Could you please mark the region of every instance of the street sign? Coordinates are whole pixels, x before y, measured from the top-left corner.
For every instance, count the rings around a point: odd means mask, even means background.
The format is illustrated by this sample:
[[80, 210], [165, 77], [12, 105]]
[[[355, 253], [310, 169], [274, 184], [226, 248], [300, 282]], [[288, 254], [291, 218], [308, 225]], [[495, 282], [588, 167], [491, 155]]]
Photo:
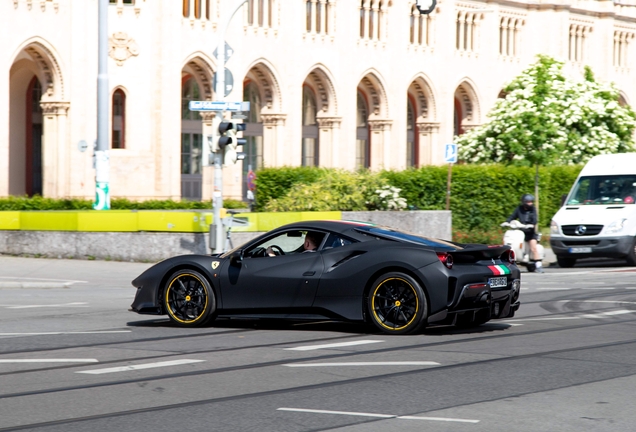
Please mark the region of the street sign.
[[[227, 97], [231, 92], [233, 88], [233, 76], [230, 70], [226, 68], [225, 71], [225, 86], [224, 97]], [[215, 72], [213, 76], [213, 88], [216, 89], [216, 87], [217, 73]]]
[[445, 149], [444, 160], [447, 163], [456, 163], [458, 155], [457, 144], [451, 143], [445, 145]]
[[[232, 55], [234, 51], [233, 50], [226, 41], [225, 43], [224, 49], [225, 53], [225, 62], [227, 62]], [[214, 49], [213, 56], [217, 59], [218, 59], [218, 47]]]
[[190, 111], [250, 111], [250, 102], [234, 102], [212, 101], [189, 101], [189, 107]]

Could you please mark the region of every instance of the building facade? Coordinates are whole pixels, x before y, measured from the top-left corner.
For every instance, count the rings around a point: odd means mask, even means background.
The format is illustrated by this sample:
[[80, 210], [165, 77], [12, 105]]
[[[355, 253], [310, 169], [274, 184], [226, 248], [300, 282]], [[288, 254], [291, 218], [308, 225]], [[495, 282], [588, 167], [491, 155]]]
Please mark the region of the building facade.
[[[580, 76], [585, 65], [590, 65], [598, 78], [616, 83], [625, 104], [636, 100], [636, 62], [634, 50], [636, 30], [636, 0], [441, 0], [431, 15], [420, 15], [413, 0], [247, 0], [228, 27], [227, 101], [250, 101], [252, 107], [246, 119], [246, 160], [223, 169], [225, 198], [245, 198], [246, 171], [269, 167], [302, 165], [340, 168], [401, 169], [443, 163], [443, 148], [456, 135], [487, 121], [486, 115], [507, 83], [543, 53], [565, 61], [569, 75]], [[234, 0], [110, 0], [108, 15], [110, 111], [110, 195], [132, 199], [210, 199], [213, 190], [214, 168], [208, 165], [209, 148], [206, 137], [211, 134], [215, 114], [192, 112], [187, 107], [190, 100], [217, 100], [213, 86], [217, 62], [215, 52], [223, 16]], [[49, 197], [94, 197], [95, 188], [93, 154], [97, 125], [97, 0], [3, 0], [0, 7], [0, 124], [0, 196], [40, 194]]]

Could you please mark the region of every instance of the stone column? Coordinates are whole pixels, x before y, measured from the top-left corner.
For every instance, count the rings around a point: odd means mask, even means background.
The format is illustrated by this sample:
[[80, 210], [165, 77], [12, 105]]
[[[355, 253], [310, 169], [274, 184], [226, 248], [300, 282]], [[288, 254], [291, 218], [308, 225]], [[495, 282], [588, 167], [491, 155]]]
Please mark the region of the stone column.
[[285, 148], [284, 137], [286, 114], [261, 114], [261, 118], [263, 125], [263, 165], [267, 167], [276, 167], [286, 165], [293, 165], [292, 161], [287, 158], [285, 154]]
[[70, 193], [70, 154], [69, 143], [67, 137], [67, 115], [70, 104], [69, 102], [53, 101], [49, 101], [40, 103], [43, 113], [42, 168], [43, 196], [53, 198], [69, 197]]
[[440, 125], [438, 122], [422, 121], [417, 121], [418, 135], [418, 152], [419, 158], [416, 163], [418, 168], [419, 166], [438, 164], [440, 162], [438, 159], [441, 154], [441, 150], [438, 142]]
[[339, 166], [339, 142], [340, 128], [342, 117], [335, 117], [321, 116], [319, 113], [316, 118], [319, 130], [319, 166], [332, 168]]
[[384, 119], [368, 120], [370, 132], [370, 169], [375, 170], [393, 167], [393, 159], [391, 154], [395, 152], [395, 148], [390, 145], [390, 135], [392, 123], [392, 120]]

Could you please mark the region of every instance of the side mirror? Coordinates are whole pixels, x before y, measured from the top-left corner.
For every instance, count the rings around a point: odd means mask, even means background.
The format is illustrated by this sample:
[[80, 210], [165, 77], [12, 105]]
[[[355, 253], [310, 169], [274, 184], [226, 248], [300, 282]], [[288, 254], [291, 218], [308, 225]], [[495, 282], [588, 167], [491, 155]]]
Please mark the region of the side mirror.
[[243, 249], [238, 249], [230, 255], [229, 260], [230, 258], [230, 264], [233, 265], [237, 265], [241, 263], [243, 261], [244, 253]]
[[568, 195], [564, 194], [561, 197], [561, 205], [562, 207], [565, 203], [567, 196]]

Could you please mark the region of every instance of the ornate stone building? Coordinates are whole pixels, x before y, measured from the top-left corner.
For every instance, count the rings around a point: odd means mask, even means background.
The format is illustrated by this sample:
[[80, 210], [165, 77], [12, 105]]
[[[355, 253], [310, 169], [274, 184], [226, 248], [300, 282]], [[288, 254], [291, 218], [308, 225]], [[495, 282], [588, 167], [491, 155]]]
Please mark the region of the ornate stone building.
[[[482, 123], [504, 85], [543, 53], [566, 61], [569, 74], [580, 75], [584, 65], [590, 65], [599, 78], [616, 83], [626, 104], [636, 100], [634, 37], [636, 33], [636, 0], [439, 0], [437, 10], [428, 16], [418, 14], [414, 0], [248, 0], [230, 24], [226, 39], [232, 51], [227, 64], [233, 85], [226, 101], [250, 100], [252, 108], [247, 119], [245, 161], [224, 169], [225, 197], [245, 197], [245, 172], [265, 167], [310, 165], [355, 169], [359, 167], [403, 169], [412, 166], [443, 163], [442, 148], [457, 134]], [[209, 150], [205, 137], [211, 133], [213, 115], [188, 111], [189, 100], [215, 100], [213, 77], [218, 65], [214, 53], [221, 17], [231, 0], [110, 0], [109, 14], [110, 156], [110, 188], [112, 196], [134, 199], [209, 199], [213, 185], [213, 167], [207, 166]], [[49, 197], [94, 197], [93, 144], [96, 138], [97, 50], [97, 0], [3, 0], [0, 6], [0, 122], [6, 126], [0, 128], [0, 196], [42, 194]]]

